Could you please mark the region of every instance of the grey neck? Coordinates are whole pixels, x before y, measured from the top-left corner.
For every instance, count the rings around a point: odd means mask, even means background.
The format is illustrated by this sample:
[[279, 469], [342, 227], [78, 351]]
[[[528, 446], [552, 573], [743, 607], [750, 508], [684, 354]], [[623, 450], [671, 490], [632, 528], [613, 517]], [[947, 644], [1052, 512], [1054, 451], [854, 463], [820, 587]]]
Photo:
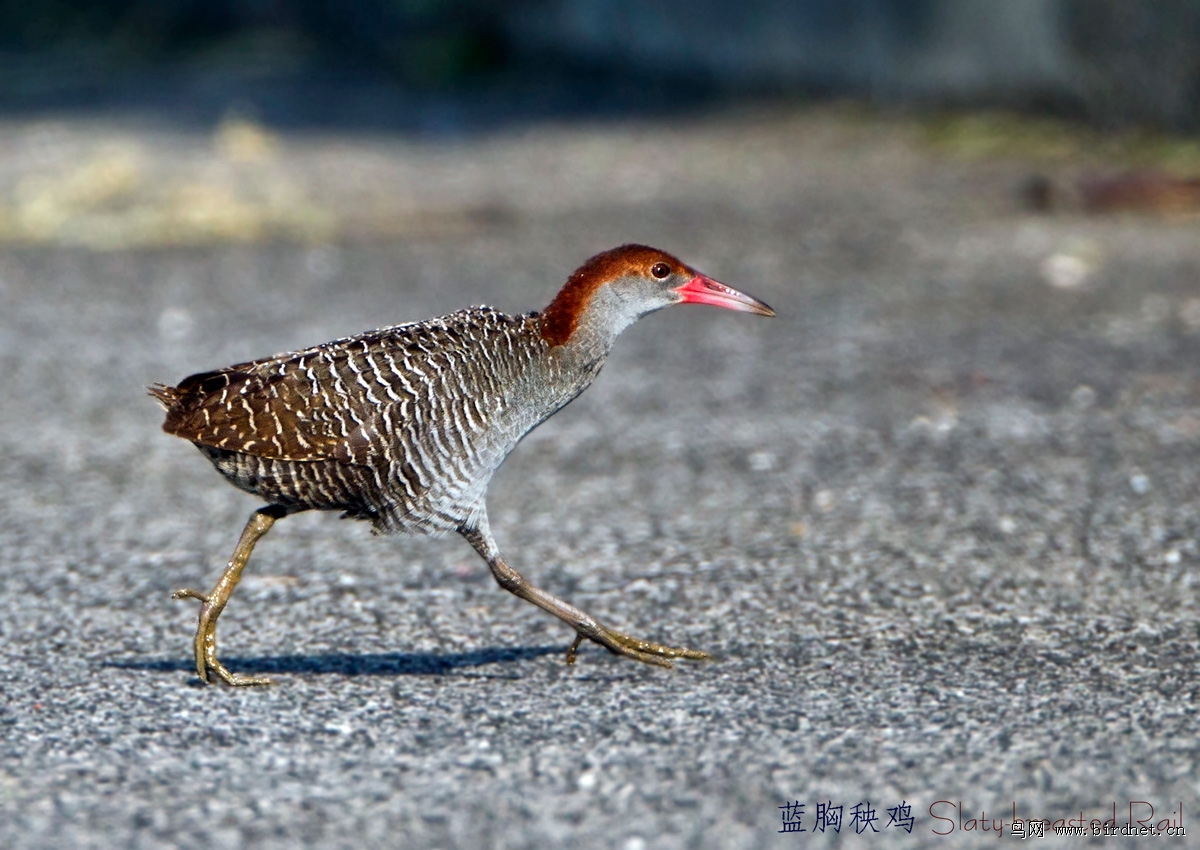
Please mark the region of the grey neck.
[[566, 344], [606, 357], [619, 335], [645, 313], [642, 303], [630, 298], [615, 286], [602, 286], [594, 293], [585, 310], [581, 315], [574, 331]]
[[564, 404], [584, 390], [599, 373], [617, 338], [623, 330], [638, 319], [642, 313], [635, 304], [613, 292], [611, 287], [604, 287], [595, 293], [567, 342], [549, 349], [549, 364], [557, 386], [562, 393], [557, 404]]

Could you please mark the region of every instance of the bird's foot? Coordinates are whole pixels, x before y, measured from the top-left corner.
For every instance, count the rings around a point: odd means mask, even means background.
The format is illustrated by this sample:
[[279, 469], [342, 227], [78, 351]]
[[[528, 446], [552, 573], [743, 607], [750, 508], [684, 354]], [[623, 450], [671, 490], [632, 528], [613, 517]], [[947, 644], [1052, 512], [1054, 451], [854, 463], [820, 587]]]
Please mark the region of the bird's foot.
[[613, 653], [646, 663], [670, 669], [674, 666], [669, 659], [679, 658], [693, 660], [705, 660], [712, 657], [706, 652], [684, 648], [674, 648], [642, 640], [595, 624], [594, 630], [579, 631], [566, 656], [567, 665], [575, 663], [577, 650], [585, 638], [591, 640], [603, 646]]
[[238, 675], [231, 672], [216, 658], [216, 631], [217, 617], [221, 611], [213, 604], [211, 596], [192, 589], [179, 589], [172, 594], [173, 599], [193, 598], [201, 601], [201, 606], [194, 643], [197, 673], [203, 683], [211, 683], [215, 677], [226, 684], [233, 687], [267, 685], [271, 684], [271, 679], [264, 677], [251, 677]]

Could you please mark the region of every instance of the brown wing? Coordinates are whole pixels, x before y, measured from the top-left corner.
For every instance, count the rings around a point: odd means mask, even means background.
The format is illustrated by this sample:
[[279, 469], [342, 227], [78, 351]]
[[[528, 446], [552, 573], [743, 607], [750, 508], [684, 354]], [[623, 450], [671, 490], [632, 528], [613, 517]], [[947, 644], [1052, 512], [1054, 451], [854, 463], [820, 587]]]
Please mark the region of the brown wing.
[[[479, 392], [500, 395], [498, 367], [522, 361], [512, 355], [514, 342], [527, 339], [529, 319], [514, 319], [482, 306], [420, 323], [381, 329], [308, 349], [187, 377], [178, 387], [155, 386], [149, 390], [167, 409], [164, 431], [197, 443], [273, 459], [299, 461], [331, 459], [351, 464], [372, 466], [393, 460], [393, 443], [397, 440], [435, 452], [444, 451], [438, 440], [453, 442], [464, 425], [452, 405], [464, 406], [465, 380], [487, 383]], [[461, 414], [470, 420], [471, 409]]]
[[358, 393], [350, 393], [337, 375], [337, 353], [318, 349], [293, 355], [241, 364], [215, 371], [191, 375], [174, 388], [159, 385], [149, 390], [167, 410], [163, 431], [208, 446], [280, 460], [307, 461], [334, 459], [350, 463], [366, 461], [363, 450], [370, 441], [350, 411], [359, 405]]

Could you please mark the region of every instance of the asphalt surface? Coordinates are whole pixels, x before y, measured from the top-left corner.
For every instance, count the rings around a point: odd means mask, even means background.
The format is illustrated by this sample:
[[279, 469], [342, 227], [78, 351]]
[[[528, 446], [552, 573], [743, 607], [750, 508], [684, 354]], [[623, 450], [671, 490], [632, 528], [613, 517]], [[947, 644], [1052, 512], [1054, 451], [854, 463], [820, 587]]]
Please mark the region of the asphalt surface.
[[[1033, 216], [1013, 200], [1028, 166], [1018, 161], [956, 161], [923, 149], [886, 125], [804, 115], [720, 116], [671, 125], [536, 127], [440, 146], [384, 137], [281, 140], [303, 155], [363, 163], [351, 177], [366, 190], [504, 210], [483, 222], [394, 238], [92, 251], [48, 242], [0, 249], [0, 843], [9, 848], [555, 847], [674, 848], [995, 846], [998, 819], [1063, 818], [1180, 819], [1189, 837], [1108, 838], [1103, 846], [1188, 846], [1200, 812], [1196, 710], [1200, 513], [1200, 236], [1195, 218]], [[635, 635], [709, 650], [714, 661], [659, 671], [585, 645], [573, 668], [562, 663], [571, 634], [557, 621], [501, 591], [462, 540], [378, 539], [363, 525], [313, 513], [281, 521], [260, 544], [221, 624], [222, 658], [236, 672], [273, 676], [265, 690], [199, 686], [189, 657], [196, 603], [170, 601], [171, 590], [213, 583], [255, 501], [225, 484], [193, 447], [165, 435], [145, 384], [481, 302], [516, 312], [542, 307], [571, 269], [593, 252], [631, 239], [660, 246], [777, 308], [773, 321], [690, 306], [652, 316], [627, 332], [595, 386], [521, 444], [490, 489], [491, 527], [512, 562], [537, 584]], [[199, 143], [182, 131], [132, 131], [150, 159]], [[843, 806], [841, 832], [819, 831], [818, 805]], [[789, 803], [803, 803], [802, 834], [781, 834]], [[97, 131], [64, 123], [53, 131], [84, 147]], [[888, 822], [899, 805], [911, 806], [912, 834]]]

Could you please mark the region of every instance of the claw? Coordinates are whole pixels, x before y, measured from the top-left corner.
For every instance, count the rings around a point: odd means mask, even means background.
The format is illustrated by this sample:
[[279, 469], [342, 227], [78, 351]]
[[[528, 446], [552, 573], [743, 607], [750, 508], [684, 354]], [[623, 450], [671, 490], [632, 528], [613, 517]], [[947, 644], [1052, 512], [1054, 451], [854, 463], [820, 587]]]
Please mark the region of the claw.
[[577, 650], [583, 641], [585, 636], [581, 633], [577, 633], [576, 637], [572, 644], [567, 651], [566, 658], [566, 665], [572, 665], [575, 663]]

